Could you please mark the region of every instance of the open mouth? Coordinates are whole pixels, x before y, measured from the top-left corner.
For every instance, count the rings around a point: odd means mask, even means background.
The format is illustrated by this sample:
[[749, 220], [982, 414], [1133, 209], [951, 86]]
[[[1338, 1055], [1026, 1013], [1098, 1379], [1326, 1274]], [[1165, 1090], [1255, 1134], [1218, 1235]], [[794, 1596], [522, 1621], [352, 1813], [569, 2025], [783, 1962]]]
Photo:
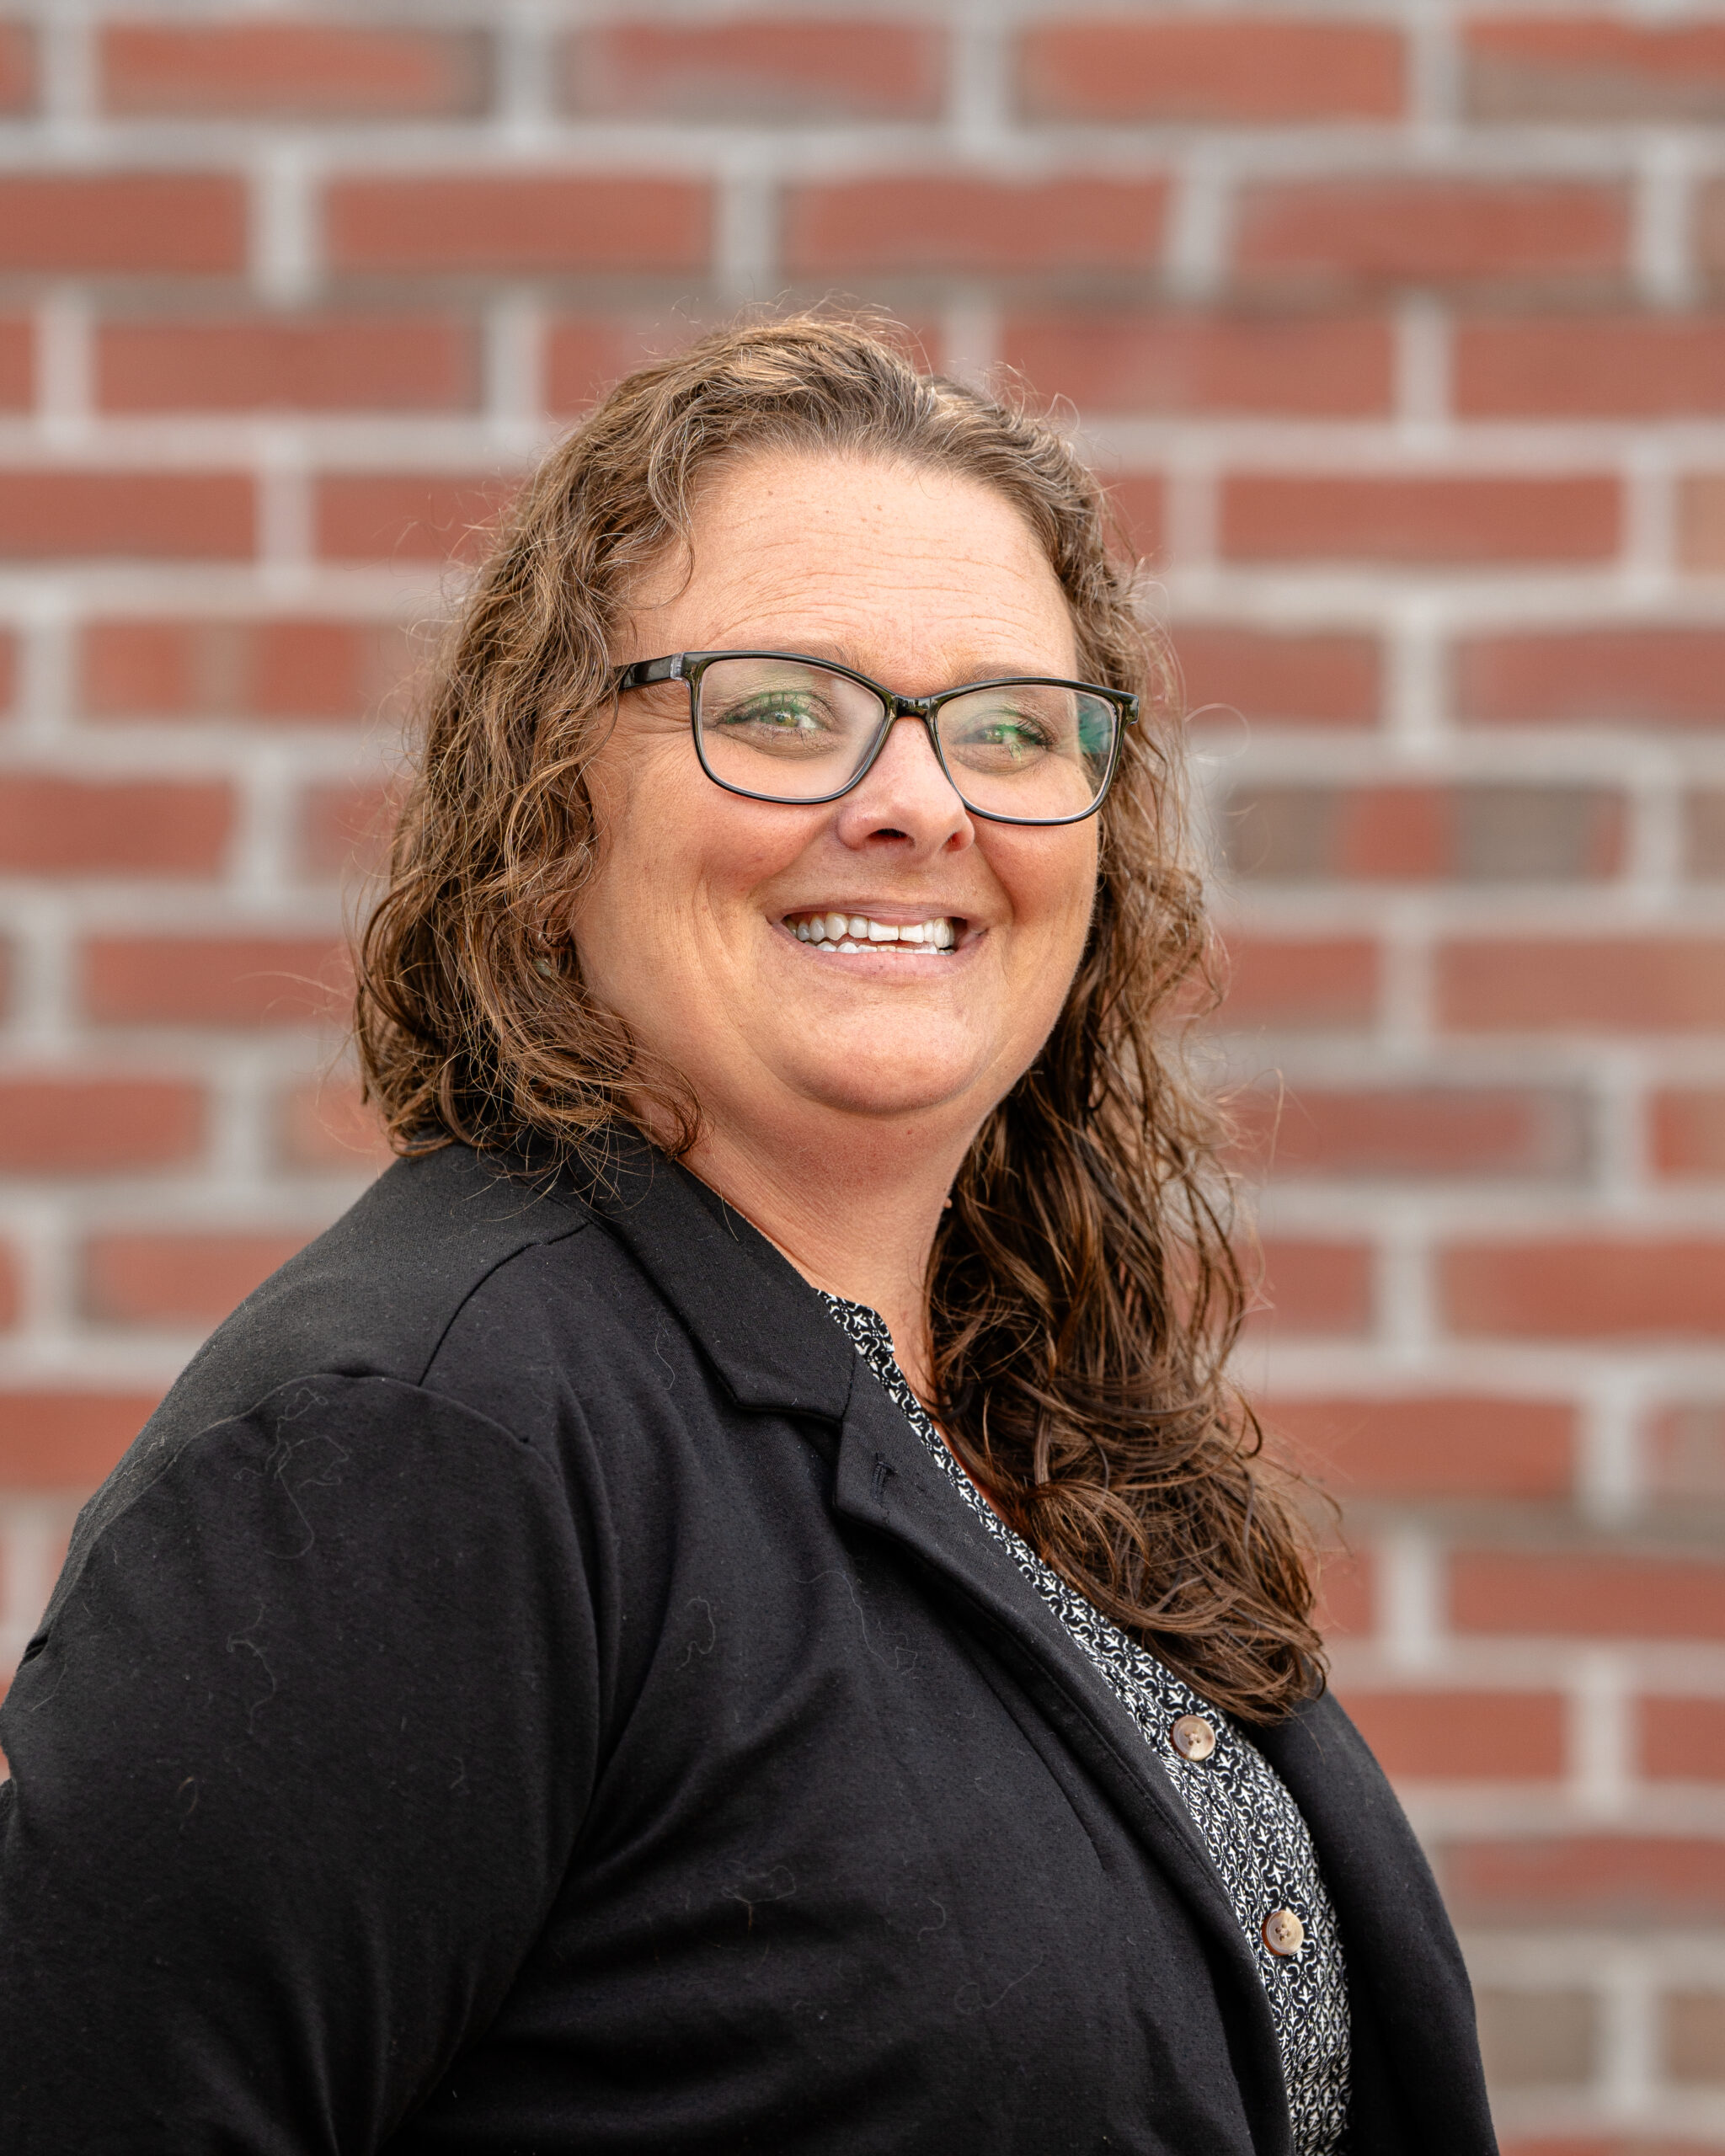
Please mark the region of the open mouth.
[[948, 955], [955, 949], [964, 926], [964, 921], [950, 916], [933, 916], [920, 921], [893, 923], [857, 914], [812, 911], [786, 915], [783, 925], [800, 941], [835, 954], [879, 951], [910, 955]]

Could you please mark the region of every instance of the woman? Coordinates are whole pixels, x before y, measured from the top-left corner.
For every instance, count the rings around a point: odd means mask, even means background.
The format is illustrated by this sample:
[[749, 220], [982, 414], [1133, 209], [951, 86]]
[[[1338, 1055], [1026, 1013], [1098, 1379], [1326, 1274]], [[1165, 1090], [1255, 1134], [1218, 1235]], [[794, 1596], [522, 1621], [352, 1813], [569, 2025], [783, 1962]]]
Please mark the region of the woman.
[[514, 511], [452, 645], [361, 967], [358, 1030], [369, 1081], [404, 1156], [339, 1225], [262, 1288], [206, 1346], [86, 1515], [0, 1727], [13, 1766], [0, 1883], [3, 2145], [10, 2151], [1092, 2151], [1468, 2155], [1492, 2148], [1464, 1974], [1434, 1888], [1386, 1784], [1322, 1684], [1298, 1537], [1220, 1373], [1241, 1294], [1210, 1203], [1209, 1123], [1166, 1048], [1162, 1020], [1201, 950], [1194, 883], [1181, 865], [1162, 681], [1106, 551], [1097, 489], [1047, 427], [912, 369], [866, 328], [804, 318], [727, 332], [627, 380], [548, 461]]

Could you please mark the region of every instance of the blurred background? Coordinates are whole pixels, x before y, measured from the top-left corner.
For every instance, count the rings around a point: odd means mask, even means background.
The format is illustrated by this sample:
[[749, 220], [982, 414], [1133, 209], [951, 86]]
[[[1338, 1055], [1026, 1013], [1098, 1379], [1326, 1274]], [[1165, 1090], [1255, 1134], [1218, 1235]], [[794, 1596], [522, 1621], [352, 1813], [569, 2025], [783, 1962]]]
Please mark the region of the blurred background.
[[1344, 1502], [1347, 1539], [1327, 1578], [1338, 1686], [1403, 1791], [1464, 1931], [1504, 2143], [1519, 2156], [1651, 2156], [1725, 2148], [1725, 10], [1655, 3], [1605, 11], [1417, 0], [1086, 7], [1007, 0], [842, 0], [766, 8], [457, 0], [337, 7], [0, 0], [0, 1670], [35, 1625], [74, 1513], [207, 1329], [377, 1170], [340, 1056], [339, 934], [399, 738], [403, 693], [491, 507], [603, 382], [745, 301], [857, 298], [894, 308], [936, 365], [972, 378], [1003, 366], [1064, 399], [1146, 557], [1186, 672], [1236, 983], [1216, 1037], [1262, 1195], [1269, 1285], [1242, 1362], [1275, 1425]]

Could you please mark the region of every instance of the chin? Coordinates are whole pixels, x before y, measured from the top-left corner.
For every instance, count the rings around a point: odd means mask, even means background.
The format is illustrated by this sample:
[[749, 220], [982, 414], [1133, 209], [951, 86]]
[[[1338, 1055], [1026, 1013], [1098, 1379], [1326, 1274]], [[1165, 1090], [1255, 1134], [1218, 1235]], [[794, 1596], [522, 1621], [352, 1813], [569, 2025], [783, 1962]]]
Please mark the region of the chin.
[[843, 1059], [785, 1073], [793, 1089], [810, 1102], [843, 1113], [886, 1119], [936, 1113], [970, 1100], [980, 1074], [977, 1062], [967, 1059], [961, 1066], [942, 1059], [925, 1062], [873, 1057]]

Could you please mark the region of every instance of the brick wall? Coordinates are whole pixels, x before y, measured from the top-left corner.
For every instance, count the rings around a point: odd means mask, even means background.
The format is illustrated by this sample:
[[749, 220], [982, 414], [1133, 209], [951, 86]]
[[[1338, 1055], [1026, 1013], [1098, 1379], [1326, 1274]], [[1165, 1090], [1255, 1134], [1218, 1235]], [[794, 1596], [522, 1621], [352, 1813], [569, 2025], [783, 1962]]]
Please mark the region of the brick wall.
[[892, 304], [954, 371], [1010, 365], [1071, 403], [1158, 574], [1195, 703], [1237, 983], [1220, 1045], [1265, 1195], [1269, 1295], [1246, 1358], [1281, 1428], [1345, 1499], [1348, 1548], [1329, 1575], [1339, 1684], [1403, 1789], [1466, 1934], [1506, 2144], [1526, 2156], [1725, 2148], [1725, 11], [1666, 4], [1589, 13], [1429, 0], [1193, 7], [869, 0], [777, 11], [458, 0], [341, 9], [0, 0], [0, 1662], [34, 1624], [73, 1510], [210, 1324], [358, 1188], [374, 1165], [327, 1022], [345, 875], [375, 826], [403, 680], [490, 504], [599, 382], [746, 297], [847, 293]]

